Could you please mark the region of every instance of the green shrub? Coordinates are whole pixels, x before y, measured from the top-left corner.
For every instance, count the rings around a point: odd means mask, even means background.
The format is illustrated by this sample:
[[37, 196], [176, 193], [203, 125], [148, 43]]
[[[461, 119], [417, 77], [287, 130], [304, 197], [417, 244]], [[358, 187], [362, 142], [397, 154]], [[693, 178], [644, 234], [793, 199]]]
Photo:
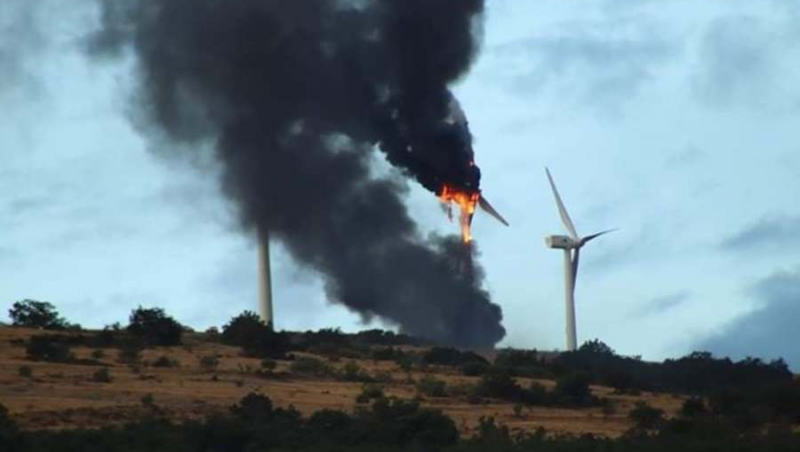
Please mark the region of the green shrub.
[[141, 355], [142, 349], [140, 344], [133, 342], [126, 342], [120, 349], [118, 359], [119, 362], [132, 366], [137, 366], [141, 364]]
[[207, 355], [200, 358], [199, 363], [201, 369], [206, 372], [215, 372], [218, 367], [220, 362], [218, 356], [214, 355]]
[[32, 378], [33, 376], [33, 369], [29, 366], [25, 365], [18, 367], [18, 375], [24, 378]]
[[153, 362], [152, 366], [158, 368], [167, 368], [178, 367], [178, 362], [166, 356], [161, 356]]
[[68, 362], [74, 359], [69, 345], [59, 336], [38, 335], [30, 338], [29, 342], [26, 348], [28, 359], [55, 362]]
[[633, 410], [629, 411], [629, 417], [634, 423], [635, 428], [644, 430], [653, 429], [660, 426], [664, 421], [664, 411], [660, 409], [651, 406], [645, 402], [641, 401], [637, 401]]
[[295, 374], [307, 376], [326, 377], [332, 376], [334, 373], [330, 366], [321, 360], [310, 357], [301, 357], [293, 361], [290, 367], [290, 371]]
[[141, 306], [131, 313], [127, 330], [131, 335], [139, 339], [146, 346], [171, 346], [180, 345], [182, 336], [184, 329], [178, 322], [171, 317], [165, 314], [164, 310], [159, 308], [146, 309]]
[[476, 388], [476, 394], [483, 397], [495, 398], [510, 401], [518, 401], [522, 399], [523, 390], [516, 381], [508, 372], [494, 371], [482, 376], [480, 381]]
[[381, 399], [385, 397], [383, 386], [374, 384], [365, 384], [362, 388], [361, 393], [357, 396], [356, 401], [357, 403], [362, 404], [368, 403], [373, 400]]
[[586, 406], [591, 404], [593, 400], [591, 390], [589, 385], [590, 381], [590, 377], [587, 373], [581, 372], [575, 372], [564, 375], [557, 380], [554, 395], [557, 403], [562, 405], [581, 406]]
[[344, 365], [341, 372], [340, 371], [339, 377], [342, 381], [353, 382], [372, 382], [373, 378], [360, 367], [355, 361], [350, 361]]
[[155, 406], [155, 401], [154, 397], [152, 393], [147, 393], [141, 397], [141, 402], [144, 407], [150, 408], [154, 408]]
[[490, 366], [486, 364], [477, 362], [470, 362], [472, 363], [467, 363], [461, 366], [461, 371], [463, 375], [468, 376], [476, 377], [484, 375], [488, 371]]
[[484, 358], [476, 353], [469, 351], [461, 351], [453, 348], [445, 347], [433, 347], [423, 354], [422, 359], [425, 364], [431, 364], [449, 366], [461, 366], [470, 363], [478, 363], [488, 365], [488, 361]]
[[108, 383], [112, 382], [112, 378], [110, 373], [108, 369], [104, 367], [96, 371], [92, 375], [91, 380], [96, 383]]
[[429, 375], [426, 375], [418, 381], [416, 385], [416, 390], [421, 394], [430, 397], [447, 397], [447, 387], [446, 382]]
[[685, 400], [682, 406], [680, 414], [684, 417], [689, 418], [694, 418], [701, 415], [706, 413], [707, 409], [703, 400], [697, 397], [690, 397], [689, 399]]
[[267, 373], [272, 373], [277, 367], [278, 363], [274, 360], [269, 358], [266, 358], [261, 361], [260, 366], [261, 371]]
[[255, 313], [246, 310], [244, 313], [234, 318], [227, 324], [223, 326], [221, 339], [224, 344], [241, 347], [245, 355], [250, 357], [279, 359], [284, 357], [288, 348], [288, 341], [285, 335], [274, 331], [271, 325], [265, 325]]

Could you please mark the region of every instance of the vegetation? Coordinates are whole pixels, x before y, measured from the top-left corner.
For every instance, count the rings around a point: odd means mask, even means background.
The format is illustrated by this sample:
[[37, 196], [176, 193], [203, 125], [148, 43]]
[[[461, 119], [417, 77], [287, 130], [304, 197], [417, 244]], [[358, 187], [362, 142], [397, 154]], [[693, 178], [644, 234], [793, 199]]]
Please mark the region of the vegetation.
[[15, 302], [9, 310], [9, 316], [12, 321], [12, 325], [17, 327], [38, 328], [50, 330], [64, 330], [70, 328], [81, 328], [76, 325], [71, 325], [59, 315], [54, 305], [48, 302], [26, 299], [21, 301]]
[[246, 311], [240, 315], [234, 318], [224, 326], [221, 335], [221, 340], [224, 344], [241, 347], [245, 355], [250, 357], [280, 359], [285, 357], [289, 342], [284, 334], [275, 332], [271, 325], [263, 324], [256, 313]]
[[71, 362], [74, 358], [71, 352], [71, 347], [62, 340], [60, 336], [52, 335], [38, 335], [30, 338], [29, 342], [26, 348], [27, 357], [32, 360], [38, 361], [61, 362]]
[[152, 364], [153, 367], [160, 368], [169, 368], [178, 367], [179, 365], [177, 361], [166, 356], [161, 356], [155, 360]]
[[132, 336], [138, 339], [146, 346], [169, 346], [180, 345], [182, 336], [184, 329], [178, 322], [171, 317], [165, 314], [164, 310], [159, 308], [146, 309], [140, 306], [131, 313], [129, 323], [127, 330]]
[[18, 368], [18, 375], [24, 378], [29, 379], [33, 377], [33, 369], [29, 366], [23, 365]]
[[320, 377], [330, 377], [334, 375], [333, 369], [323, 361], [312, 357], [300, 357], [293, 361], [290, 366], [290, 371], [296, 375]]
[[[0, 450], [12, 452], [57, 452], [119, 450], [134, 452], [200, 451], [223, 450], [234, 452], [259, 450], [326, 451], [372, 451], [523, 452], [569, 451], [580, 452], [667, 452], [678, 450], [689, 452], [724, 451], [748, 452], [800, 450], [800, 435], [786, 428], [740, 430], [731, 427], [724, 419], [710, 414], [692, 419], [683, 417], [666, 420], [659, 417], [657, 411], [645, 406], [636, 408], [644, 423], [617, 440], [592, 436], [549, 435], [541, 429], [531, 434], [511, 434], [508, 428], [497, 425], [491, 417], [482, 419], [476, 434], [469, 438], [460, 438], [454, 422], [438, 411], [421, 408], [418, 403], [377, 397], [372, 404], [351, 414], [332, 410], [321, 410], [304, 419], [294, 408], [276, 408], [268, 397], [251, 393], [225, 413], [214, 415], [204, 420], [175, 423], [162, 419], [149, 417], [128, 425], [98, 429], [62, 431], [54, 430], [27, 432], [19, 430], [4, 407], [0, 406]], [[141, 402], [146, 406], [155, 406], [152, 398], [144, 396]], [[523, 410], [520, 406], [515, 412], [522, 417]]]
[[108, 368], [105, 367], [93, 372], [91, 380], [96, 383], [108, 383], [112, 382], [112, 378]]
[[200, 357], [199, 364], [201, 369], [206, 372], [214, 372], [218, 369], [219, 365], [219, 360], [218, 356], [214, 355], [208, 355]]
[[477, 364], [488, 365], [488, 361], [480, 355], [470, 351], [462, 351], [448, 347], [433, 347], [427, 351], [422, 355], [422, 359], [425, 364], [441, 365], [448, 366], [458, 367], [469, 364]]
[[430, 397], [447, 397], [447, 385], [445, 381], [436, 378], [430, 375], [426, 375], [416, 383], [416, 388], [419, 394]]

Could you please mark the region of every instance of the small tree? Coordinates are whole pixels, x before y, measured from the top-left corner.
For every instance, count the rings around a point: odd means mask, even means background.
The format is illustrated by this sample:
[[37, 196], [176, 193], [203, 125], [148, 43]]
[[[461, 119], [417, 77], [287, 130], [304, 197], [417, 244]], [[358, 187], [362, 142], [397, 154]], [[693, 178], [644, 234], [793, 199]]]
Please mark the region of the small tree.
[[169, 346], [180, 345], [183, 331], [183, 327], [175, 320], [159, 308], [146, 309], [141, 306], [133, 311], [130, 317], [130, 322], [127, 329], [130, 334], [139, 338], [146, 346]]
[[223, 344], [242, 347], [245, 355], [253, 357], [278, 359], [283, 358], [287, 349], [286, 339], [283, 334], [275, 332], [270, 325], [263, 324], [256, 313], [247, 311], [234, 318], [227, 324], [223, 326], [221, 337]]
[[68, 322], [59, 315], [54, 305], [48, 302], [26, 299], [14, 303], [9, 311], [9, 317], [11, 318], [13, 326], [57, 330], [63, 330], [69, 327]]
[[589, 385], [590, 379], [588, 374], [581, 372], [576, 372], [565, 375], [558, 379], [554, 391], [559, 403], [571, 405], [577, 405], [581, 406], [591, 404], [592, 400], [592, 393]]
[[26, 348], [28, 359], [55, 362], [70, 362], [73, 358], [69, 345], [64, 342], [57, 336], [40, 335], [31, 337]]
[[639, 401], [629, 413], [629, 417], [635, 424], [635, 428], [644, 430], [656, 428], [662, 424], [664, 420], [664, 411], [660, 409], [651, 406], [645, 402]]

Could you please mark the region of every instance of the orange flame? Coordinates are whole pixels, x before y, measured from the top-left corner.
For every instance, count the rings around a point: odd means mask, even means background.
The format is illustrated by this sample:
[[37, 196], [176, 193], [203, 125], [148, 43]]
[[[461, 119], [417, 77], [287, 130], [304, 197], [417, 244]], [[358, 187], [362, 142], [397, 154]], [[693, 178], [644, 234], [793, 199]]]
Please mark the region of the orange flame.
[[452, 220], [452, 204], [454, 203], [458, 205], [460, 209], [460, 222], [463, 242], [467, 244], [472, 241], [471, 226], [472, 218], [480, 199], [480, 192], [471, 192], [461, 191], [445, 184], [439, 197], [440, 201], [447, 205], [448, 215]]

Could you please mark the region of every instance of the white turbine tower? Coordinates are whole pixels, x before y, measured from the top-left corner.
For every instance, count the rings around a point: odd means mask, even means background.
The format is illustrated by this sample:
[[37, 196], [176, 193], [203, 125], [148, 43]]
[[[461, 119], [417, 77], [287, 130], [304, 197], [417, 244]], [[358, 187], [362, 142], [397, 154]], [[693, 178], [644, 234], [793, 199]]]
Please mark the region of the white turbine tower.
[[258, 230], [258, 251], [259, 295], [259, 317], [263, 324], [274, 326], [271, 271], [269, 234], [265, 228], [264, 230]]
[[545, 243], [550, 248], [564, 250], [565, 289], [566, 293], [566, 323], [567, 351], [575, 351], [577, 347], [575, 308], [574, 294], [579, 263], [580, 250], [587, 242], [615, 230], [608, 230], [581, 238], [577, 232], [562, 201], [549, 170], [546, 167], [546, 171], [562, 221], [570, 236], [555, 235], [545, 237]]

